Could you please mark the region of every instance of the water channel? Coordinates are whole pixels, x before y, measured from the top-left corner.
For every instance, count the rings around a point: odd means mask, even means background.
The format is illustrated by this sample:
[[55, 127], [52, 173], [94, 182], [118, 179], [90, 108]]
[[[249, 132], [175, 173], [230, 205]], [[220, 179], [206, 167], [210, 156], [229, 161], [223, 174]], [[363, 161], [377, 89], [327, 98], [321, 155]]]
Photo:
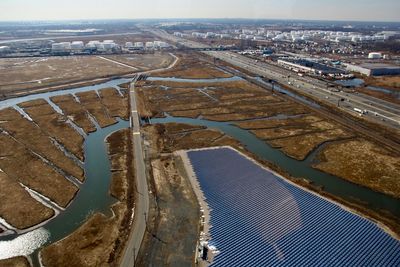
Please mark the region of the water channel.
[[[92, 213], [101, 212], [107, 215], [111, 215], [111, 211], [110, 206], [117, 201], [109, 195], [109, 188], [111, 180], [111, 171], [105, 139], [114, 132], [129, 127], [129, 122], [124, 120], [118, 119], [116, 124], [104, 128], [100, 128], [96, 125], [98, 131], [88, 134], [85, 139], [84, 146], [85, 163], [84, 161], [85, 180], [72, 202], [65, 211], [61, 211], [59, 215], [43, 226], [27, 233], [19, 235], [15, 234], [3, 236], [0, 236], [0, 259], [8, 258], [20, 255], [29, 255], [33, 253], [33, 263], [38, 266], [38, 260], [36, 256], [39, 248], [57, 241], [65, 237], [75, 231]], [[75, 93], [100, 89], [108, 87], [116, 87], [116, 86], [129, 80], [126, 79], [120, 79], [96, 85], [60, 91], [37, 94], [7, 100], [0, 102], [0, 109], [8, 107], [12, 107], [21, 102], [37, 99], [47, 99], [56, 95], [74, 94]]]

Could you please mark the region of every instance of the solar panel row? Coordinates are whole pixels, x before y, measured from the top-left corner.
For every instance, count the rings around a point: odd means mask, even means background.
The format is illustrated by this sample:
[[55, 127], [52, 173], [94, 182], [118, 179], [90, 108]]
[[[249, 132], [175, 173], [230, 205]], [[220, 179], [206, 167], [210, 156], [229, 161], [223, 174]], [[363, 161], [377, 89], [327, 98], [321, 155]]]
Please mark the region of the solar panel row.
[[400, 242], [385, 232], [374, 223], [350, 212], [336, 204], [301, 188], [279, 177], [232, 149], [221, 148], [188, 152], [188, 156], [210, 209], [210, 244], [215, 246], [220, 252], [214, 259], [212, 266], [400, 266]]

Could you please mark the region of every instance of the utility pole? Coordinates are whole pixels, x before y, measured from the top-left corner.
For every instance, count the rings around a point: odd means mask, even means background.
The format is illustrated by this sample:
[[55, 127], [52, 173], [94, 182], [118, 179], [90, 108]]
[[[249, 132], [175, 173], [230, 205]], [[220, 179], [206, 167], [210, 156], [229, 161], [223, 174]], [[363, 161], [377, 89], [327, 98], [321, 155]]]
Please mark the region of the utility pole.
[[133, 264], [134, 262], [134, 267], [135, 267], [136, 259], [136, 249], [134, 246], [134, 260]]
[[272, 86], [272, 94], [274, 94], [274, 90], [275, 82], [273, 81], [271, 82]]

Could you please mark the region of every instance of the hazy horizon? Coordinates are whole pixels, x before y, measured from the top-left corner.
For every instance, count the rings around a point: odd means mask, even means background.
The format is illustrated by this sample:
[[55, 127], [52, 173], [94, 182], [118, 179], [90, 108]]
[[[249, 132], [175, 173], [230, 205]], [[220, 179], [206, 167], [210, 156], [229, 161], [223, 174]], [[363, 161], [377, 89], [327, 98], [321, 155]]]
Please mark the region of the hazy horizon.
[[157, 0], [143, 1], [119, 0], [115, 1], [109, 0], [89, 0], [83, 1], [71, 0], [67, 2], [62, 2], [47, 0], [37, 0], [33, 1], [21, 0], [1, 0], [0, 5], [0, 21], [37, 21], [70, 20], [103, 20], [126, 19], [260, 19], [283, 20], [313, 20], [391, 22], [400, 22], [400, 1], [394, 0], [383, 0], [379, 1], [365, 0], [355, 0], [351, 1], [339, 0], [322, 0], [318, 1], [306, 0], [250, 0], [246, 1], [240, 0], [222, 0], [218, 1], [206, 0], [201, 1], [183, 0], [175, 0], [165, 1]]

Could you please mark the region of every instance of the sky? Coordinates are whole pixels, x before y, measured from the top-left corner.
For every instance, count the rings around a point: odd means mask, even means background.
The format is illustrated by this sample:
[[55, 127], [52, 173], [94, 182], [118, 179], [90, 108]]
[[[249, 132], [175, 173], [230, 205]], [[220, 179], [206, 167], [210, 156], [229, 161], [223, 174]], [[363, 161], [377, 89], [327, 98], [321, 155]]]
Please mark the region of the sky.
[[140, 0], [34, 0], [0, 0], [0, 21], [17, 20], [55, 20], [78, 19], [130, 19], [153, 18], [242, 18], [275, 19], [344, 20], [383, 21], [400, 21], [400, 0]]

